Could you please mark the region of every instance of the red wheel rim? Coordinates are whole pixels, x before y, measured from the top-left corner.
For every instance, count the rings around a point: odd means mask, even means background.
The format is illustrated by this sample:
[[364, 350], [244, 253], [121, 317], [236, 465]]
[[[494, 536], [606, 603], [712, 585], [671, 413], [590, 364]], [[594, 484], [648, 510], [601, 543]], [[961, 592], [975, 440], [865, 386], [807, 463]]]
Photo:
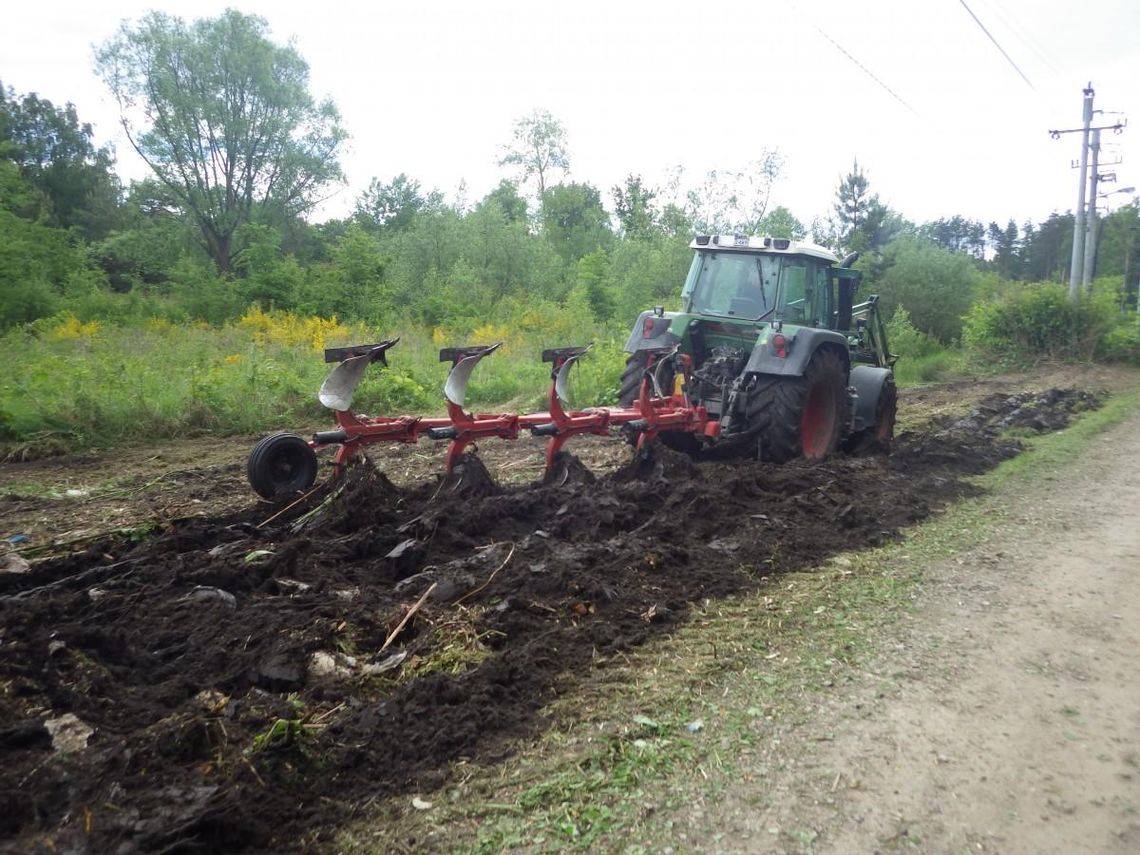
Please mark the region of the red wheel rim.
[[876, 426], [875, 434], [877, 442], [884, 443], [892, 439], [894, 425], [896, 414], [896, 406], [893, 396], [883, 408], [879, 415]]
[[825, 457], [830, 450], [831, 442], [835, 432], [836, 416], [836, 405], [827, 383], [820, 382], [813, 385], [809, 391], [802, 419], [802, 441], [804, 458], [819, 459]]

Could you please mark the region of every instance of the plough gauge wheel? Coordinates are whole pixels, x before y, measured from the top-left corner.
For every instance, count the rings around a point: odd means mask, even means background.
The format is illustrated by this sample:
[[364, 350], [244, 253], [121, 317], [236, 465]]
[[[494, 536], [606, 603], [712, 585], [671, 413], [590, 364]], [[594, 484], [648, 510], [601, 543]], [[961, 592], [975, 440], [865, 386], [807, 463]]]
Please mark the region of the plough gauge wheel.
[[248, 480], [256, 493], [265, 498], [270, 499], [306, 491], [314, 484], [318, 471], [318, 460], [315, 452], [303, 438], [289, 433], [277, 433], [264, 438], [255, 445], [248, 458], [247, 467]]

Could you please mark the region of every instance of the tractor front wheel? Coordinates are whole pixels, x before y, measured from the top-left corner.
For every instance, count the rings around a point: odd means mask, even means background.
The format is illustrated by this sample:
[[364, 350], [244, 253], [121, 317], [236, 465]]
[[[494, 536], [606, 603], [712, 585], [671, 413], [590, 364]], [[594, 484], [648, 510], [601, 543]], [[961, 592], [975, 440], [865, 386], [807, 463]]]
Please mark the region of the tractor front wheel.
[[271, 499], [306, 491], [314, 484], [318, 471], [318, 460], [315, 452], [303, 438], [289, 433], [276, 433], [261, 439], [251, 451], [247, 463], [247, 476], [250, 484], [256, 493], [264, 498]]
[[801, 456], [810, 460], [823, 459], [835, 451], [847, 416], [846, 371], [842, 359], [833, 350], [823, 349], [813, 355], [801, 377], [769, 376], [760, 378], [749, 400], [746, 416], [750, 430], [758, 438], [760, 456], [764, 461], [783, 462]]
[[844, 449], [850, 453], [857, 454], [875, 450], [889, 450], [893, 437], [897, 411], [897, 390], [893, 377], [888, 377], [883, 384], [878, 396], [873, 424], [851, 435], [844, 443]]

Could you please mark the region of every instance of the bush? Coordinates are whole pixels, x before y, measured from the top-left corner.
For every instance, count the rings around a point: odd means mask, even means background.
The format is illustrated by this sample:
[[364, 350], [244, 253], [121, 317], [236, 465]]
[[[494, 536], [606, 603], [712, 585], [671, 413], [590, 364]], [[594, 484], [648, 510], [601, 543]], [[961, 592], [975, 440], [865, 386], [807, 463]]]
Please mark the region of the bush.
[[900, 359], [895, 367], [896, 380], [900, 386], [910, 386], [937, 381], [958, 366], [959, 359], [956, 354], [944, 348], [937, 339], [918, 330], [911, 321], [909, 311], [901, 304], [895, 311], [886, 326], [890, 351]]
[[964, 340], [968, 348], [984, 354], [998, 354], [1007, 358], [1020, 359], [1045, 358], [1063, 360], [1089, 360], [1103, 350], [1103, 340], [1116, 322], [1112, 294], [1101, 294], [1074, 304], [1069, 301], [1065, 287], [1055, 284], [1038, 284], [1020, 288], [993, 302], [980, 302], [971, 307], [965, 319]]
[[905, 306], [899, 305], [886, 325], [889, 346], [893, 354], [905, 359], [915, 359], [922, 358], [943, 350], [942, 346], [935, 338], [922, 332], [915, 327]]
[[885, 267], [880, 279], [875, 285], [882, 299], [881, 306], [886, 313], [904, 305], [908, 308], [912, 322], [917, 329], [945, 343], [957, 340], [962, 328], [962, 320], [982, 283], [981, 278], [970, 259], [909, 236], [903, 236], [892, 241], [884, 252]]
[[1140, 365], [1140, 314], [1130, 313], [1121, 319], [1119, 323], [1104, 336], [1098, 353], [1099, 357], [1107, 361], [1125, 362], [1134, 365]]

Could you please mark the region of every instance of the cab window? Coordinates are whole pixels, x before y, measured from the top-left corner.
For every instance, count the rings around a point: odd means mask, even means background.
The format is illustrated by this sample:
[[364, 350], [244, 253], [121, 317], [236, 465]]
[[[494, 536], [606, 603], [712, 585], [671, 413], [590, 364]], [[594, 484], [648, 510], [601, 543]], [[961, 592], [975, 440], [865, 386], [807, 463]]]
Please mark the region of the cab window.
[[793, 323], [824, 327], [828, 326], [830, 307], [830, 293], [826, 271], [822, 266], [799, 259], [785, 259], [782, 274], [782, 293], [783, 319]]

